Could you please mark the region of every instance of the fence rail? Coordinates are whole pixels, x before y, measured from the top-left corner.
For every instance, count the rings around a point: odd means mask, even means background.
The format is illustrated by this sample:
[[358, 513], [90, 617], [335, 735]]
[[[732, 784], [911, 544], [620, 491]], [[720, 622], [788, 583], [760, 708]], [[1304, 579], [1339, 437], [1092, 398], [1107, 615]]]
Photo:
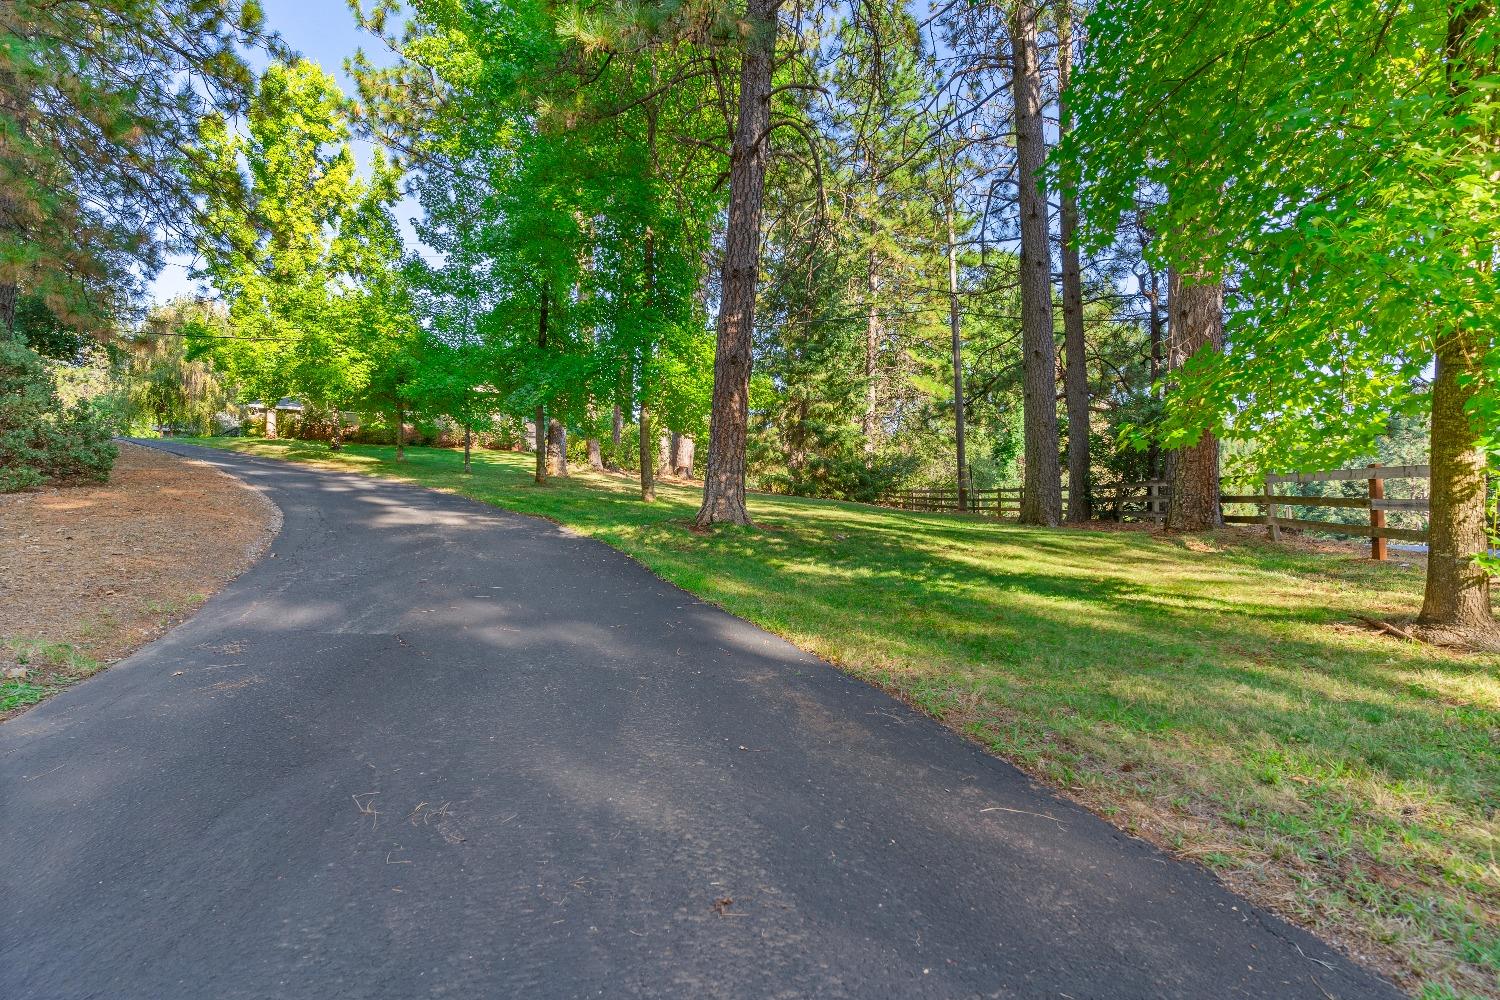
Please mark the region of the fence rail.
[[[1384, 491], [1386, 480], [1430, 478], [1428, 465], [1412, 466], [1373, 466], [1362, 468], [1267, 475], [1262, 493], [1220, 495], [1220, 505], [1250, 505], [1264, 509], [1256, 515], [1222, 514], [1226, 524], [1265, 525], [1273, 539], [1278, 539], [1283, 528], [1370, 538], [1372, 559], [1387, 559], [1387, 540], [1426, 543], [1428, 530], [1387, 526], [1386, 513], [1426, 514], [1430, 501], [1420, 498], [1386, 499]], [[963, 512], [1000, 517], [1018, 517], [1025, 497], [1021, 486], [965, 490], [961, 507], [960, 493], [956, 486], [896, 491], [881, 496], [878, 504], [916, 512]], [[1108, 484], [1096, 489], [1093, 495], [1096, 514], [1105, 514], [1119, 521], [1165, 521], [1170, 489], [1165, 479], [1141, 482]], [[1321, 497], [1279, 493], [1277, 486], [1324, 482], [1354, 482], [1362, 480], [1368, 483], [1366, 496]], [[1368, 511], [1367, 523], [1350, 523], [1280, 516], [1280, 508], [1325, 508]]]
[[1019, 516], [1023, 494], [1021, 487], [999, 487], [987, 489], [967, 489], [964, 496], [965, 506], [961, 508], [959, 491], [955, 488], [933, 488], [893, 491], [882, 496], [879, 501], [880, 505], [921, 512], [962, 512], [994, 515], [1000, 517]]

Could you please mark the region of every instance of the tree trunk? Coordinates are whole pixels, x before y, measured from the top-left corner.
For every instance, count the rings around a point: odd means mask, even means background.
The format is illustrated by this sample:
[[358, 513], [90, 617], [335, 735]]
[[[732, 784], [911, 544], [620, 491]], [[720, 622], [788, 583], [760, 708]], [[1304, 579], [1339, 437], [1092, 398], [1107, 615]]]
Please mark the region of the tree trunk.
[[673, 467], [673, 474], [678, 477], [689, 480], [693, 479], [693, 470], [695, 455], [695, 443], [689, 435], [674, 434], [672, 463]]
[[[1068, 418], [1067, 454], [1069, 490], [1066, 521], [1074, 524], [1087, 522], [1092, 518], [1089, 390], [1079, 242], [1079, 212], [1077, 194], [1072, 185], [1065, 183], [1062, 188], [1060, 217], [1065, 354], [1065, 393]], [[1071, 0], [1061, 0], [1058, 11], [1058, 79], [1060, 114], [1060, 135], [1065, 136], [1071, 131], [1072, 123], [1068, 102], [1073, 49]]]
[[621, 406], [617, 404], [613, 406], [612, 423], [612, 440], [614, 448], [617, 450], [621, 447], [623, 431], [623, 416]]
[[549, 470], [552, 475], [564, 478], [568, 476], [567, 459], [567, 438], [565, 425], [559, 419], [553, 418], [549, 420], [548, 448]]
[[277, 439], [277, 411], [274, 405], [266, 409], [265, 428], [265, 438], [269, 440], [273, 440]]
[[464, 430], [464, 454], [463, 471], [466, 475], [471, 473], [472, 430], [467, 425]]
[[586, 441], [588, 464], [595, 471], [603, 471], [604, 467], [601, 443], [598, 438], [588, 437]]
[[878, 269], [878, 256], [873, 248], [868, 252], [867, 265], [867, 310], [865, 340], [865, 405], [861, 428], [865, 452], [868, 457], [876, 452], [878, 428], [877, 424], [878, 388], [877, 384], [878, 358], [882, 327], [878, 303], [880, 280]]
[[16, 320], [19, 295], [19, 286], [14, 282], [2, 282], [0, 286], [0, 326], [3, 326], [5, 339], [14, 340], [20, 339], [16, 329]]
[[1046, 154], [1041, 77], [1037, 39], [1038, 10], [1033, 0], [1015, 0], [1011, 30], [1020, 225], [1020, 269], [1024, 404], [1024, 491], [1019, 520], [1025, 524], [1056, 526], [1061, 520], [1059, 437], [1056, 397], [1056, 348], [1052, 306], [1051, 261], [1047, 201], [1043, 172]]
[[538, 484], [545, 484], [547, 480], [547, 423], [544, 405], [539, 405], [535, 408], [534, 419], [534, 454], [535, 458], [534, 481]]
[[[1224, 526], [1220, 504], [1219, 461], [1219, 444], [1215, 435], [1205, 430], [1196, 444], [1174, 450], [1167, 457], [1169, 492], [1165, 530], [1187, 532], [1208, 530]], [[1186, 278], [1174, 269], [1168, 276], [1169, 307], [1168, 364], [1171, 371], [1179, 370], [1193, 355], [1203, 350], [1217, 351], [1223, 348], [1223, 285], [1215, 280], [1195, 284], [1192, 275]]]
[[953, 371], [953, 384], [958, 508], [961, 513], [968, 511], [968, 470], [966, 454], [964, 381], [963, 382], [961, 321], [953, 197], [951, 192], [945, 208], [945, 217], [947, 229], [947, 254], [951, 356]]
[[639, 439], [640, 491], [642, 502], [652, 502], [655, 498], [655, 486], [654, 463], [650, 444], [652, 431], [650, 411], [643, 402], [639, 410]]
[[[545, 484], [547, 476], [547, 425], [544, 404], [537, 404], [535, 411], [534, 444], [535, 448], [535, 462], [534, 481], [539, 484]], [[547, 345], [550, 291], [550, 284], [544, 281], [540, 287], [537, 346], [539, 352], [545, 351]]]
[[1486, 461], [1473, 420], [1465, 409], [1482, 377], [1483, 353], [1474, 337], [1458, 333], [1439, 342], [1432, 402], [1429, 549], [1424, 601], [1419, 623], [1432, 629], [1456, 633], [1454, 640], [1470, 641], [1477, 636], [1500, 642], [1500, 630], [1493, 614], [1488, 576], [1474, 559], [1487, 551], [1486, 508]]
[[786, 465], [794, 482], [802, 479], [807, 467], [808, 413], [808, 402], [805, 396], [800, 396], [788, 425], [785, 435], [788, 447]]
[[404, 432], [405, 414], [404, 402], [398, 400], [395, 407], [396, 421], [396, 460], [402, 462], [405, 458], [405, 436]]
[[335, 407], [333, 417], [333, 427], [330, 439], [330, 450], [336, 452], [341, 450], [343, 442], [343, 431], [342, 412]]
[[[1429, 552], [1424, 601], [1419, 623], [1430, 638], [1479, 648], [1500, 649], [1500, 628], [1493, 614], [1489, 579], [1475, 558], [1488, 550], [1488, 537], [1485, 524], [1486, 458], [1467, 406], [1484, 382], [1485, 338], [1461, 329], [1442, 338], [1437, 345], [1431, 421]], [[1477, 50], [1478, 28], [1495, 15], [1493, 3], [1484, 2], [1450, 6], [1445, 51], [1450, 93], [1459, 109], [1474, 80], [1485, 75], [1484, 54]], [[1472, 111], [1454, 122], [1459, 133], [1478, 131], [1477, 140], [1500, 146], [1500, 135], [1485, 133], [1485, 117]], [[1492, 279], [1494, 247], [1480, 247], [1475, 252], [1476, 270]]]
[[[1150, 271], [1149, 312], [1148, 325], [1150, 340], [1149, 376], [1150, 392], [1153, 399], [1159, 398], [1164, 340], [1160, 308], [1159, 272], [1153, 267]], [[1163, 478], [1163, 470], [1159, 443], [1153, 433], [1147, 456], [1148, 468], [1147, 480]]]
[[672, 475], [672, 448], [670, 434], [664, 432], [659, 435], [657, 441], [656, 470], [658, 476]]
[[708, 459], [703, 502], [695, 521], [702, 528], [718, 523], [750, 524], [745, 497], [748, 399], [766, 167], [769, 155], [771, 90], [779, 0], [747, 0], [745, 16], [749, 34], [744, 38], [738, 98], [738, 117], [731, 156], [730, 197], [721, 281]]

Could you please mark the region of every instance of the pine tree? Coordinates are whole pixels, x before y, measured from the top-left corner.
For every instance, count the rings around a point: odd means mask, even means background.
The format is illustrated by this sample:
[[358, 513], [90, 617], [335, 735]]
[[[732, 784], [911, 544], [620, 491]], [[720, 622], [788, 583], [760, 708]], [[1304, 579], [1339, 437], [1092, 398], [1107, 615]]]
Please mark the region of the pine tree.
[[159, 269], [165, 251], [187, 248], [195, 234], [195, 196], [181, 164], [194, 156], [200, 123], [211, 111], [230, 116], [244, 110], [255, 83], [242, 57], [247, 48], [280, 48], [279, 41], [263, 27], [258, 3], [202, 3], [191, 0], [92, 0], [88, 4], [16, 0], [0, 5], [0, 334], [15, 336], [17, 311], [26, 300], [66, 327], [95, 332], [105, 330], [139, 292], [138, 278]]

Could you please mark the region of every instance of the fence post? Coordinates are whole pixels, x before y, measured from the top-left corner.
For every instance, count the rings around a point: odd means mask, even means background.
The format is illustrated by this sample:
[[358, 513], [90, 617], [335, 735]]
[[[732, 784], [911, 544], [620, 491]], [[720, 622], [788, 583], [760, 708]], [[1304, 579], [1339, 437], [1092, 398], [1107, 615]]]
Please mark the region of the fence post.
[[1267, 516], [1268, 534], [1271, 541], [1276, 542], [1280, 541], [1280, 531], [1275, 501], [1275, 481], [1273, 476], [1268, 474], [1265, 479], [1265, 488], [1267, 500]]
[[[1386, 527], [1386, 514], [1384, 510], [1377, 510], [1372, 508], [1369, 512], [1370, 525], [1372, 529], [1371, 546], [1371, 558], [1378, 561], [1387, 561], [1387, 539], [1373, 534]], [[1368, 482], [1368, 495], [1371, 500], [1382, 500], [1386, 497], [1382, 478], [1370, 478]], [[1371, 468], [1378, 468], [1381, 463], [1371, 463]]]

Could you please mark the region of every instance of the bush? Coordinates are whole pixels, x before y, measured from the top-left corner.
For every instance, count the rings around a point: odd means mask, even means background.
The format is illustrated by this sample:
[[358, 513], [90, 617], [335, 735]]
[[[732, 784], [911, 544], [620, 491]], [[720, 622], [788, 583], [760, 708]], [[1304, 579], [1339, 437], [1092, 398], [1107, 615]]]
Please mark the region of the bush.
[[53, 377], [42, 357], [16, 342], [0, 342], [0, 494], [49, 483], [64, 483], [106, 480], [118, 452], [111, 439], [113, 427], [104, 409], [88, 401], [65, 406], [58, 398]]
[[762, 472], [756, 479], [757, 488], [790, 495], [873, 503], [884, 493], [893, 489], [914, 471], [918, 460], [907, 456], [895, 455], [883, 456], [868, 465], [861, 457], [838, 453], [825, 455], [815, 454], [808, 455], [799, 467]]

